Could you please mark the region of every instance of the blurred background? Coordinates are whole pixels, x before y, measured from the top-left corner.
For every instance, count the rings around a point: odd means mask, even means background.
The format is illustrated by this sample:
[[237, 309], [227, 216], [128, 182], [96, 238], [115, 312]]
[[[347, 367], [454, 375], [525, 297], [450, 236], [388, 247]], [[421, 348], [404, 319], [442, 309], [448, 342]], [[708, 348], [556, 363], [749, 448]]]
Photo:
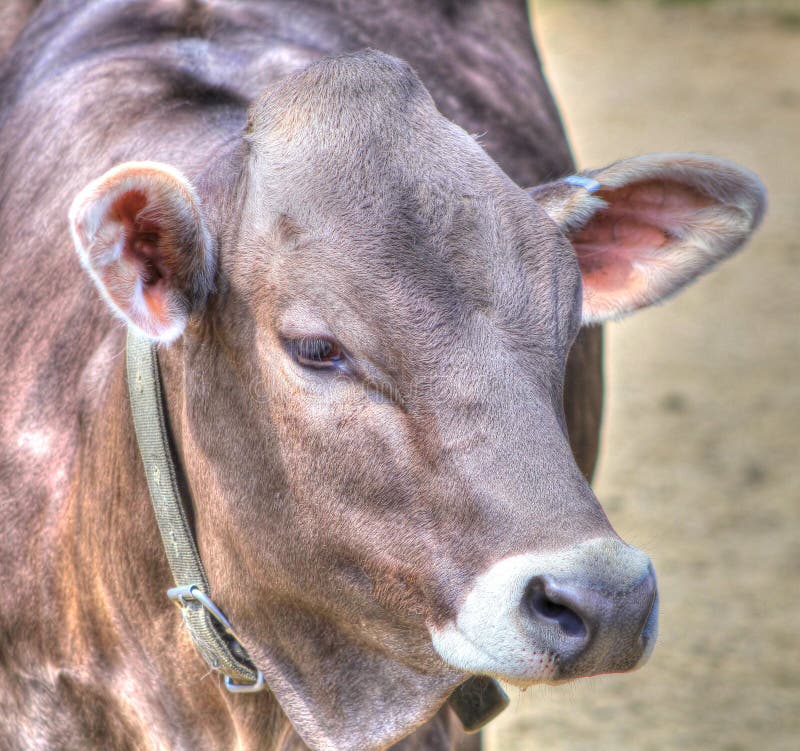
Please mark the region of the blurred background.
[[635, 674], [597, 678], [558, 688], [508, 689], [513, 704], [488, 732], [489, 751], [642, 750], [794, 751], [800, 747], [800, 190], [800, 0], [536, 0], [532, 3], [535, 33], [549, 79], [562, 112], [579, 167], [600, 166], [623, 156], [656, 151], [697, 151], [730, 158], [758, 172], [770, 191], [767, 219], [751, 244], [739, 255], [666, 305], [607, 327], [607, 395], [602, 454], [594, 488], [620, 535], [652, 554], [659, 580], [661, 601], [660, 637], [650, 664]]

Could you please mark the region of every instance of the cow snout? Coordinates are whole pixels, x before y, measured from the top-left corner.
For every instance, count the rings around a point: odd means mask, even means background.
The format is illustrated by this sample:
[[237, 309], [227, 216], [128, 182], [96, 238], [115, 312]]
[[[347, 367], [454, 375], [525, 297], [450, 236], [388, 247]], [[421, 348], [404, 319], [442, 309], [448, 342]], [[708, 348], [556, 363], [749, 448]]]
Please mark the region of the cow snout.
[[453, 622], [430, 630], [435, 648], [447, 662], [467, 672], [493, 675], [515, 683], [556, 682], [600, 673], [628, 671], [643, 664], [653, 649], [657, 631], [657, 586], [652, 566], [646, 554], [616, 539], [604, 538], [585, 542], [566, 551], [546, 554], [522, 554], [503, 559], [477, 578]]
[[651, 565], [642, 580], [621, 598], [608, 595], [592, 586], [591, 582], [560, 581], [549, 575], [534, 576], [529, 582], [522, 599], [522, 614], [532, 620], [535, 628], [553, 630], [555, 638], [561, 641], [560, 651], [562, 658], [571, 653], [579, 654], [595, 636], [614, 632], [623, 610], [629, 611], [630, 625], [632, 631], [639, 634], [639, 639], [648, 640], [645, 632], [656, 597], [656, 578]]

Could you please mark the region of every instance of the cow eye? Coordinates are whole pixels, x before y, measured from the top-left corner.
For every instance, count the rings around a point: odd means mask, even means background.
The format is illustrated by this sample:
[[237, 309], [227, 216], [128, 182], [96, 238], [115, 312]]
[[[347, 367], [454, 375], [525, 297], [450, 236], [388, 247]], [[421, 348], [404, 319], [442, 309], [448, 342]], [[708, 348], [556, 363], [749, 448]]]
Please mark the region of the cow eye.
[[331, 368], [343, 362], [344, 356], [341, 347], [335, 342], [327, 338], [305, 337], [293, 341], [291, 348], [298, 363], [304, 366], [320, 369]]

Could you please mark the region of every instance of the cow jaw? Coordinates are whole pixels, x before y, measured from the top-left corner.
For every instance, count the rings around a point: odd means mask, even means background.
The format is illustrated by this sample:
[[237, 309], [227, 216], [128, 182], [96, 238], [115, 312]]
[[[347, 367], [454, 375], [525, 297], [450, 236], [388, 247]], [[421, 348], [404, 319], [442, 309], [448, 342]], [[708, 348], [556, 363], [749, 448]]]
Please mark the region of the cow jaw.
[[436, 714], [454, 690], [466, 677], [463, 672], [432, 665], [432, 670], [406, 665], [380, 647], [366, 646], [345, 630], [323, 620], [316, 614], [286, 604], [271, 620], [255, 645], [248, 645], [254, 660], [263, 670], [270, 689], [294, 728], [308, 747], [317, 751], [378, 751], [389, 748]]
[[559, 553], [521, 553], [501, 560], [477, 578], [453, 621], [429, 628], [434, 647], [447, 663], [467, 672], [491, 675], [521, 686], [544, 682], [555, 682], [602, 673], [627, 671], [643, 665], [653, 650], [657, 627], [657, 598], [653, 570], [646, 555], [614, 538], [596, 538]]

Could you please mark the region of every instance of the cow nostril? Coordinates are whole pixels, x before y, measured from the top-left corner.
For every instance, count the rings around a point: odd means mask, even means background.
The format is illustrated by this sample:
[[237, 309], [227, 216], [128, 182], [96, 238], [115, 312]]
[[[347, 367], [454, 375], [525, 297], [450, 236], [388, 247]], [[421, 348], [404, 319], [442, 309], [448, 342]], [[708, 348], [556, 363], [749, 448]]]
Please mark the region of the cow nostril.
[[583, 620], [578, 614], [565, 603], [554, 600], [547, 592], [547, 583], [542, 577], [535, 577], [527, 586], [524, 601], [525, 606], [532, 617], [558, 626], [566, 636], [579, 638], [586, 636], [587, 630]]

